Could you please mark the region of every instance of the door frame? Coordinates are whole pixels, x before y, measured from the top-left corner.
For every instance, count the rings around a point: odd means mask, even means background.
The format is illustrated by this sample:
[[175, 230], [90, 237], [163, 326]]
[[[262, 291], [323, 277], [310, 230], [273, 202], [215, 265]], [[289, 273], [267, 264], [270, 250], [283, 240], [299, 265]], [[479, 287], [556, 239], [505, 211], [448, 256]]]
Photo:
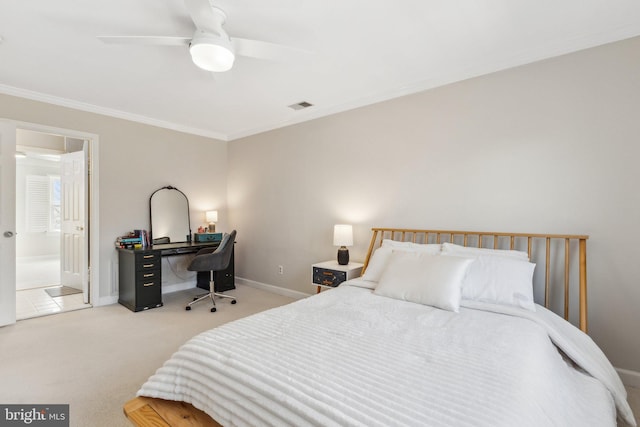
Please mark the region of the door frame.
[[[16, 133], [15, 123], [7, 120], [0, 119], [0, 155], [2, 159], [0, 171], [2, 186], [6, 191], [0, 191], [0, 201], [3, 207], [0, 223], [2, 233], [13, 233], [2, 237], [0, 253], [0, 269], [2, 273], [0, 280], [0, 326], [14, 324], [16, 320], [16, 241], [15, 237], [16, 229], [16, 209], [15, 205], [16, 195], [15, 145]], [[10, 210], [5, 207], [11, 205]]]
[[[88, 227], [87, 231], [88, 237], [88, 256], [89, 304], [95, 306], [99, 304], [99, 197], [98, 157], [99, 136], [93, 133], [26, 122], [9, 120], [15, 124], [16, 129], [20, 129], [39, 132], [59, 135], [79, 139], [87, 140], [86, 171], [89, 175], [89, 179], [87, 180], [86, 199], [85, 203], [88, 210]], [[13, 285], [15, 291], [15, 282]]]

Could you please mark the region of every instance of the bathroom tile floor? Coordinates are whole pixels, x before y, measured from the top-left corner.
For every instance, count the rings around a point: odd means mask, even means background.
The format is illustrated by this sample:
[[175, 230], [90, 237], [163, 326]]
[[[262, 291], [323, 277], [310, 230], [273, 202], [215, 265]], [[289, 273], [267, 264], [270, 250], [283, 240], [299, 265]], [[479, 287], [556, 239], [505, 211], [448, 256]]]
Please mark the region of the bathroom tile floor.
[[76, 310], [91, 307], [91, 305], [83, 303], [83, 294], [79, 293], [65, 296], [55, 297], [51, 297], [44, 289], [57, 286], [52, 286], [16, 291], [16, 319], [20, 320], [63, 312]]
[[56, 256], [48, 256], [44, 257], [16, 257], [16, 319], [20, 320], [91, 307], [91, 305], [83, 303], [83, 294], [79, 293], [60, 297], [51, 297], [44, 289], [59, 287], [60, 280], [60, 258]]

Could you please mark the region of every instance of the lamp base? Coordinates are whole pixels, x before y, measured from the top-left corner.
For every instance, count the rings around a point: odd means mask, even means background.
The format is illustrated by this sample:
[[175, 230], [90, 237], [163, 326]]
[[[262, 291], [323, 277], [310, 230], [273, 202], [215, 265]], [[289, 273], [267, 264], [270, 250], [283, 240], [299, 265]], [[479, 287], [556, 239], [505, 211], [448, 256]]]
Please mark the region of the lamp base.
[[339, 265], [347, 265], [349, 262], [349, 253], [348, 249], [344, 246], [343, 246], [339, 248], [337, 255], [337, 260]]
[[209, 223], [208, 227], [208, 231], [211, 233], [214, 233], [215, 231], [215, 223]]

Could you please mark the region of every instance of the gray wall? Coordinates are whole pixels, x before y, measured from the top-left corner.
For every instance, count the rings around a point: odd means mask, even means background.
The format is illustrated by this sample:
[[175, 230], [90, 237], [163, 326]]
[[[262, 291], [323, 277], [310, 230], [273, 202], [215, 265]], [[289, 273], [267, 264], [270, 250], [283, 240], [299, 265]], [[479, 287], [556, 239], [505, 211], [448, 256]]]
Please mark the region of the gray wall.
[[[640, 207], [637, 186], [640, 181], [638, 136], [640, 132], [640, 37], [462, 82], [231, 142], [229, 146], [228, 202], [231, 222], [239, 234], [237, 274], [243, 278], [312, 294], [310, 264], [335, 258], [336, 249], [332, 245], [332, 228], [335, 223], [353, 223], [356, 242], [350, 253], [353, 260], [363, 260], [372, 226], [589, 234], [589, 306], [590, 334], [617, 367], [640, 371], [640, 310], [636, 309], [640, 299], [638, 250]], [[284, 275], [278, 274], [277, 265], [284, 265]]]

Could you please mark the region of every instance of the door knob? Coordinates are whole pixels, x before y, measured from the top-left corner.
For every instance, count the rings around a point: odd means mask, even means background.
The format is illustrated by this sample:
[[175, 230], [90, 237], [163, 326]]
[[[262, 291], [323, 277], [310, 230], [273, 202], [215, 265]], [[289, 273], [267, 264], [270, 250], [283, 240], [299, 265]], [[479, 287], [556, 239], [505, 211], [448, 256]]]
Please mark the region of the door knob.
[[83, 231], [84, 229], [84, 227], [80, 226], [76, 226], [76, 230], [79, 231]]
[[3, 233], [4, 237], [9, 238], [14, 236], [14, 233], [11, 231], [6, 231]]

